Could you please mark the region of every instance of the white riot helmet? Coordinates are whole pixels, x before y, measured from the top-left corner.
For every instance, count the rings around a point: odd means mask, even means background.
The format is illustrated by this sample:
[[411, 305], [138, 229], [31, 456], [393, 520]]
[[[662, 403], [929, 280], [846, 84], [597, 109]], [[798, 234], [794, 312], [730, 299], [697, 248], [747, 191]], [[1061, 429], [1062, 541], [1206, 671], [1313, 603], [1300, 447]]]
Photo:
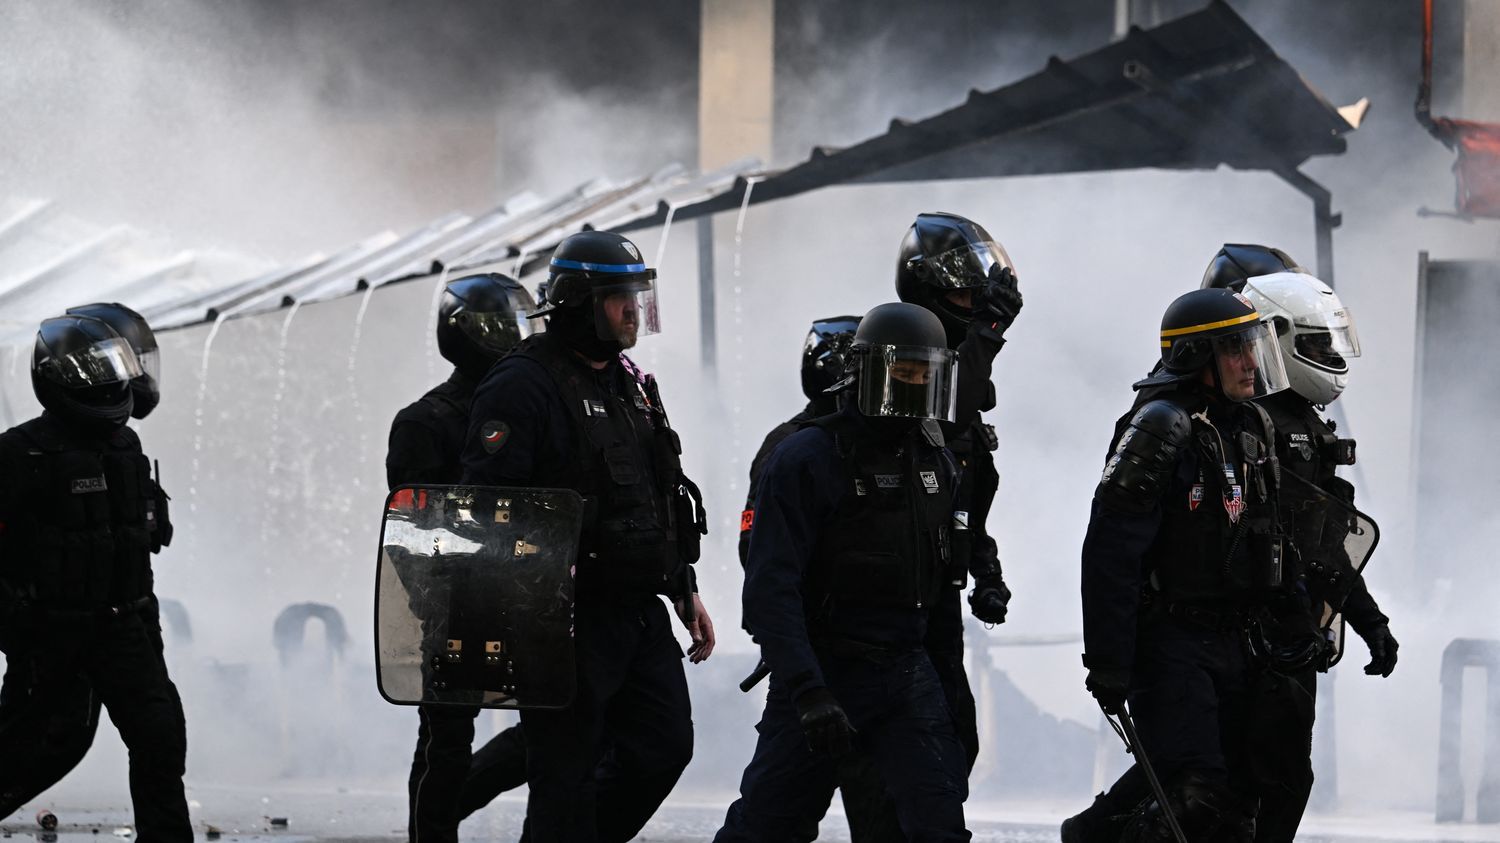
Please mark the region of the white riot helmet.
[[1248, 279], [1243, 290], [1264, 319], [1273, 323], [1280, 344], [1291, 389], [1313, 404], [1326, 405], [1337, 399], [1347, 385], [1348, 358], [1360, 356], [1360, 347], [1352, 316], [1332, 289], [1314, 276], [1295, 272], [1280, 272]]

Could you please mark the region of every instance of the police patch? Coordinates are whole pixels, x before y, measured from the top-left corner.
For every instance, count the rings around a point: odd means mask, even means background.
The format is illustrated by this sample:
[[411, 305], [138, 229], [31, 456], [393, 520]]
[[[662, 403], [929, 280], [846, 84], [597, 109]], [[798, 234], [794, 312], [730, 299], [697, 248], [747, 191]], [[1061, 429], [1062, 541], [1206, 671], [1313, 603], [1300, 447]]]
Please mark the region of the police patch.
[[877, 487], [883, 489], [893, 489], [901, 487], [903, 478], [901, 474], [874, 474]]
[[929, 493], [934, 493], [938, 491], [938, 479], [935, 471], [924, 470], [919, 472], [923, 484]]
[[508, 424], [497, 420], [491, 420], [484, 423], [480, 432], [481, 442], [486, 452], [493, 455], [504, 446], [508, 440], [510, 431]]
[[107, 486], [105, 477], [101, 475], [97, 477], [83, 478], [76, 478], [71, 481], [71, 494], [87, 494], [107, 491]]

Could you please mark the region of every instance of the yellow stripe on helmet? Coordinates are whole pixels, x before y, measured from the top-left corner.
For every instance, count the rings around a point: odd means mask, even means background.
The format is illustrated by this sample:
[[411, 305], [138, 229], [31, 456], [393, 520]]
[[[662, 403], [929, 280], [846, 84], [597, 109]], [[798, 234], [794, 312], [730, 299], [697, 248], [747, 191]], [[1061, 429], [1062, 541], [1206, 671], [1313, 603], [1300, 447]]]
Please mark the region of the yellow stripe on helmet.
[[1160, 335], [1163, 339], [1167, 338], [1217, 329], [1259, 320], [1259, 312], [1253, 311], [1248, 314], [1230, 319], [1181, 328], [1162, 330]]

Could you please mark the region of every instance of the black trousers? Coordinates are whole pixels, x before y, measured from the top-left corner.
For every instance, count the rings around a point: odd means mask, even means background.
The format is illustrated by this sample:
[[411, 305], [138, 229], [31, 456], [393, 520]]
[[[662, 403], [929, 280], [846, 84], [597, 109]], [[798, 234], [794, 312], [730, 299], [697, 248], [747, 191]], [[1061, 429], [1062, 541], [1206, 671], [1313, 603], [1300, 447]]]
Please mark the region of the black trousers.
[[[844, 708], [857, 733], [856, 742], [874, 761], [894, 800], [902, 839], [921, 841], [968, 841], [962, 806], [968, 794], [965, 754], [954, 734], [953, 721], [927, 652], [919, 650], [879, 662], [858, 658], [819, 658], [829, 690]], [[741, 779], [740, 798], [730, 806], [715, 843], [790, 843], [813, 840], [831, 798], [838, 770], [829, 756], [811, 753], [791, 699], [774, 678], [758, 727], [759, 738], [754, 754]]]
[[525, 742], [520, 727], [513, 727], [498, 734], [477, 751], [472, 750], [478, 707], [423, 705], [419, 707], [418, 738], [408, 782], [409, 806], [408, 839], [413, 843], [456, 843], [460, 821], [485, 806], [501, 793], [518, 787], [526, 782]]
[[[1250, 685], [1251, 707], [1242, 728], [1248, 748], [1248, 769], [1244, 777], [1249, 780], [1259, 801], [1256, 823], [1255, 843], [1292, 843], [1305, 811], [1313, 783], [1311, 746], [1316, 706], [1317, 673], [1312, 667], [1290, 677], [1263, 670], [1255, 673]], [[1132, 766], [1076, 818], [1070, 830], [1074, 836], [1066, 843], [1116, 843], [1126, 816], [1151, 795], [1149, 783], [1138, 765]], [[1282, 629], [1267, 630], [1274, 642], [1281, 633], [1300, 632], [1306, 624], [1299, 622]]]
[[37, 695], [28, 670], [19, 664], [14, 670], [8, 666], [3, 685], [0, 689], [0, 816], [9, 816], [59, 782], [84, 758], [94, 739], [101, 710], [101, 702], [86, 675], [80, 673], [57, 679], [52, 693]]
[[561, 710], [526, 709], [521, 715], [527, 747], [528, 812], [522, 839], [531, 843], [625, 841], [634, 838], [669, 794], [692, 756], [693, 734], [690, 703], [683, 667], [683, 652], [673, 636], [668, 611], [659, 596], [607, 601], [582, 595], [575, 607], [575, 648], [577, 663], [577, 692], [572, 706]]
[[[968, 771], [972, 772], [979, 750], [976, 704], [964, 665], [964, 617], [961, 588], [944, 588], [928, 619], [927, 650], [952, 716], [956, 736], [964, 750]], [[873, 758], [867, 752], [857, 752], [839, 765], [838, 782], [853, 843], [899, 843], [906, 840], [897, 817], [894, 800], [888, 791]]]
[[8, 769], [31, 764], [35, 736], [27, 732], [72, 707], [74, 728], [88, 729], [79, 701], [88, 699], [89, 688], [102, 704], [128, 749], [129, 781], [138, 839], [143, 843], [193, 840], [183, 785], [186, 751], [185, 719], [179, 695], [168, 674], [161, 646], [160, 631], [153, 620], [138, 613], [102, 620], [87, 620], [52, 626], [36, 638], [46, 644], [32, 644], [7, 653], [5, 684], [6, 710], [20, 713], [0, 727], [0, 767]]

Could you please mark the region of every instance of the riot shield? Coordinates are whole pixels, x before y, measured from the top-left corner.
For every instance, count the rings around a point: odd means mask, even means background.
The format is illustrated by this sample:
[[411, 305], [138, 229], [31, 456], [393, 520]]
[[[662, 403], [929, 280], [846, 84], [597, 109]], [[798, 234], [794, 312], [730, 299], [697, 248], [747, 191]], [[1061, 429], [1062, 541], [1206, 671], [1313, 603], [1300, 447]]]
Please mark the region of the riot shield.
[[[1345, 636], [1345, 624], [1341, 611], [1343, 604], [1374, 553], [1380, 537], [1379, 525], [1369, 516], [1323, 488], [1290, 471], [1283, 471], [1282, 476], [1293, 480], [1298, 486], [1300, 492], [1319, 504], [1328, 507], [1332, 514], [1323, 529], [1333, 531], [1341, 546], [1344, 559], [1329, 560], [1341, 568], [1339, 587], [1324, 602], [1320, 619], [1320, 626], [1331, 647], [1323, 670], [1331, 668], [1342, 659]], [[1348, 568], [1343, 568], [1346, 559]]]
[[495, 708], [561, 708], [571, 703], [576, 684], [572, 633], [573, 571], [583, 513], [582, 497], [571, 490], [454, 486], [402, 486], [387, 497], [377, 569], [375, 627], [377, 682], [382, 697], [395, 704], [449, 704]]

